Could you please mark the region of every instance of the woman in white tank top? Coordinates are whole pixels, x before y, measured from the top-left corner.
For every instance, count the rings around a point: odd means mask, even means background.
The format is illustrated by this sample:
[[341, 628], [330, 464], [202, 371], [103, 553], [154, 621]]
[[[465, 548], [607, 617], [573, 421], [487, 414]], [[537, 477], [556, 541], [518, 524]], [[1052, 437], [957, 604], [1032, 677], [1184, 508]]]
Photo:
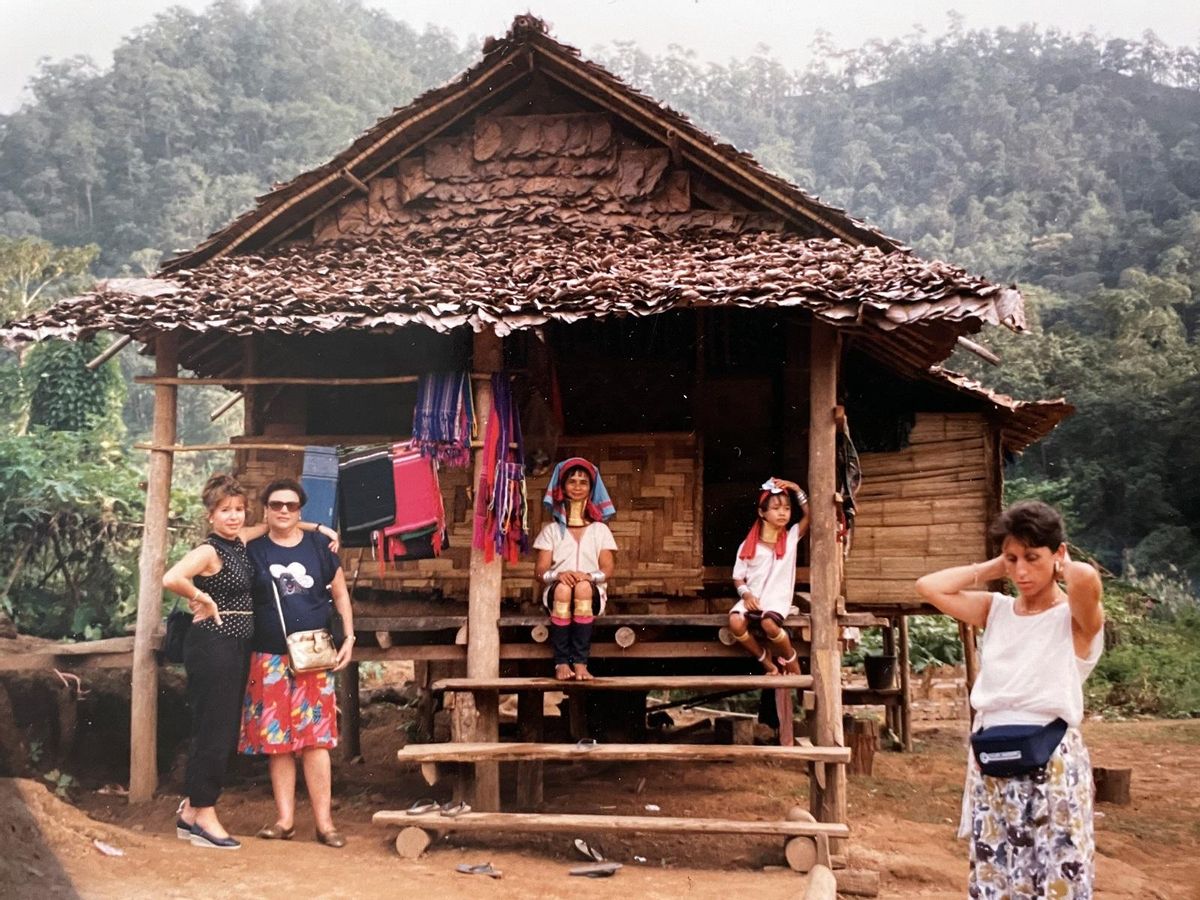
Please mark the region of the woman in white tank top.
[[[1083, 717], [1083, 684], [1103, 651], [1102, 585], [1095, 567], [1069, 559], [1061, 516], [1044, 502], [1028, 501], [1011, 506], [992, 524], [991, 537], [1001, 544], [1002, 554], [988, 561], [949, 568], [922, 577], [915, 585], [919, 595], [947, 615], [984, 630], [979, 677], [970, 694], [977, 729], [1003, 725], [1045, 725], [1062, 718], [1069, 728], [1043, 771], [1009, 778], [982, 775], [973, 754], [969, 753], [962, 836], [971, 836], [969, 894], [970, 898], [1045, 897], [1091, 900], [1094, 871], [1093, 788], [1090, 761], [1078, 727]], [[1016, 597], [976, 588], [1004, 578], [1017, 587]]]

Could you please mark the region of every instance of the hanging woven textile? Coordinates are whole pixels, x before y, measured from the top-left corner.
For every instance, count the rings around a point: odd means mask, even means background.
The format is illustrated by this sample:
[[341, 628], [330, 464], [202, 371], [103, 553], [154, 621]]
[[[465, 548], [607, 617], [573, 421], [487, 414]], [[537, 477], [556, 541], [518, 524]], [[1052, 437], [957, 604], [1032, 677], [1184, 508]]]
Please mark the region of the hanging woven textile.
[[464, 372], [452, 373], [434, 373], [421, 376], [418, 387], [418, 395], [414, 412], [411, 444], [425, 456], [432, 457], [449, 466], [467, 467], [471, 460], [471, 442], [477, 436], [471, 389], [470, 376]]
[[474, 523], [474, 546], [485, 551], [485, 559], [490, 563], [498, 552], [505, 560], [515, 563], [528, 548], [528, 523], [523, 442], [519, 417], [512, 395], [510, 380], [505, 372], [492, 375], [493, 402], [483, 443], [483, 463], [476, 499]]

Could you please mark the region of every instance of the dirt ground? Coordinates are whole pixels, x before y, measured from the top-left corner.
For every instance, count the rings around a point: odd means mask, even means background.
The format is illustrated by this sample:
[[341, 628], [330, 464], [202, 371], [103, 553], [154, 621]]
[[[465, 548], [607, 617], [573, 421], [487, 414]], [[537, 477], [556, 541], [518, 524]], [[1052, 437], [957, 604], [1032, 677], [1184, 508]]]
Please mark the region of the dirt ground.
[[[83, 782], [64, 801], [47, 788], [45, 780], [0, 779], [0, 897], [144, 898], [309, 896], [371, 898], [425, 890], [442, 898], [675, 898], [726, 898], [749, 890], [757, 900], [802, 896], [805, 878], [785, 869], [779, 839], [643, 835], [603, 836], [599, 841], [609, 857], [626, 864], [613, 878], [594, 880], [567, 876], [578, 860], [567, 837], [517, 834], [447, 836], [417, 861], [400, 860], [391, 845], [397, 829], [371, 826], [371, 814], [380, 809], [401, 809], [418, 797], [441, 794], [392, 760], [405, 739], [412, 713], [387, 702], [366, 706], [362, 762], [335, 763], [335, 817], [350, 843], [340, 851], [314, 844], [310, 814], [301, 797], [297, 839], [286, 843], [247, 839], [239, 852], [206, 851], [175, 840], [172, 817], [178, 798], [170, 779], [154, 802], [131, 807], [115, 787]], [[1097, 817], [1098, 898], [1200, 899], [1200, 754], [1200, 721], [1088, 722], [1084, 731], [1096, 764], [1134, 769], [1131, 806], [1100, 805]], [[883, 897], [961, 898], [965, 892], [965, 845], [955, 839], [965, 755], [965, 721], [919, 725], [914, 754], [878, 753], [872, 776], [850, 778], [848, 862], [880, 872]], [[662, 814], [773, 819], [806, 802], [807, 775], [779, 764], [666, 766], [650, 764], [548, 766], [545, 791], [548, 811], [643, 814], [646, 804], [658, 804]], [[239, 760], [221, 806], [223, 820], [233, 833], [245, 836], [274, 818], [265, 768], [258, 760]], [[456, 864], [489, 861], [504, 874], [500, 880], [454, 873]], [[120, 850], [123, 856], [105, 856], [96, 841]]]

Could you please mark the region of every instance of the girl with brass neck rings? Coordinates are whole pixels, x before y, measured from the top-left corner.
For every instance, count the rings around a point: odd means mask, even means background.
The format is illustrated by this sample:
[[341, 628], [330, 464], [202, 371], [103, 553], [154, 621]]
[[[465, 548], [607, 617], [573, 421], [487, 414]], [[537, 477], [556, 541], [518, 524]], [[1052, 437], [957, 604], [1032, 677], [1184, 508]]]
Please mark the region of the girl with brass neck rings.
[[535, 576], [543, 587], [542, 601], [550, 616], [550, 634], [555, 664], [555, 677], [561, 680], [592, 679], [588, 664], [594, 617], [603, 612], [607, 596], [607, 584], [614, 570], [616, 543], [605, 521], [614, 515], [615, 510], [596, 467], [584, 458], [572, 458], [559, 463], [553, 471], [543, 502], [550, 519], [542, 528], [532, 546], [536, 549]]
[[[1093, 566], [1070, 559], [1060, 514], [1044, 502], [1028, 501], [1015, 504], [998, 516], [989, 533], [1002, 552], [991, 560], [951, 567], [924, 576], [916, 582], [916, 593], [944, 613], [970, 626], [984, 628], [980, 672], [969, 698], [975, 713], [959, 837], [970, 838], [968, 895], [981, 898], [1039, 896], [1084, 900], [1094, 895], [1093, 781], [1089, 757], [1079, 727], [1084, 714], [1083, 683], [1097, 663], [1104, 647], [1101, 577]], [[987, 743], [1016, 733], [1033, 736], [1041, 743], [1038, 753], [1013, 750]], [[988, 590], [987, 584], [1007, 580], [1016, 588], [1014, 595]], [[998, 770], [995, 764], [1015, 755], [1022, 764]]]
[[[740, 546], [733, 573], [734, 586], [740, 598], [729, 613], [729, 628], [735, 640], [761, 664], [766, 674], [778, 674], [780, 669], [789, 674], [800, 674], [797, 654], [783, 625], [794, 600], [798, 548], [809, 527], [807, 496], [796, 483], [772, 477], [763, 485], [757, 503], [756, 518], [746, 538]], [[751, 624], [759, 627], [767, 645], [763, 646], [751, 631]]]

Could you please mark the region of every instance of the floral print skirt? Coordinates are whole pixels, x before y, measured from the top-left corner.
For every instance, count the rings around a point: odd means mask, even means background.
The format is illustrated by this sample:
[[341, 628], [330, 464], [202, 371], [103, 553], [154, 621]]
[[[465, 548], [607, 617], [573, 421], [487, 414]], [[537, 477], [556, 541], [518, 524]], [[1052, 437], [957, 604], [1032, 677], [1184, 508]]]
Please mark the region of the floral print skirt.
[[289, 753], [311, 748], [332, 748], [337, 746], [338, 736], [336, 714], [335, 677], [332, 671], [292, 673], [286, 655], [254, 652], [251, 656], [249, 677], [244, 701], [238, 752], [250, 755]]
[[1003, 778], [982, 775], [971, 752], [968, 767], [966, 793], [970, 808], [970, 835], [971, 845], [968, 896], [980, 900], [1023, 900], [1042, 897], [1054, 900], [1090, 900], [1093, 896], [1094, 858], [1093, 804], [1094, 791], [1090, 758], [1078, 728], [1070, 728], [1048, 763], [1043, 776]]

